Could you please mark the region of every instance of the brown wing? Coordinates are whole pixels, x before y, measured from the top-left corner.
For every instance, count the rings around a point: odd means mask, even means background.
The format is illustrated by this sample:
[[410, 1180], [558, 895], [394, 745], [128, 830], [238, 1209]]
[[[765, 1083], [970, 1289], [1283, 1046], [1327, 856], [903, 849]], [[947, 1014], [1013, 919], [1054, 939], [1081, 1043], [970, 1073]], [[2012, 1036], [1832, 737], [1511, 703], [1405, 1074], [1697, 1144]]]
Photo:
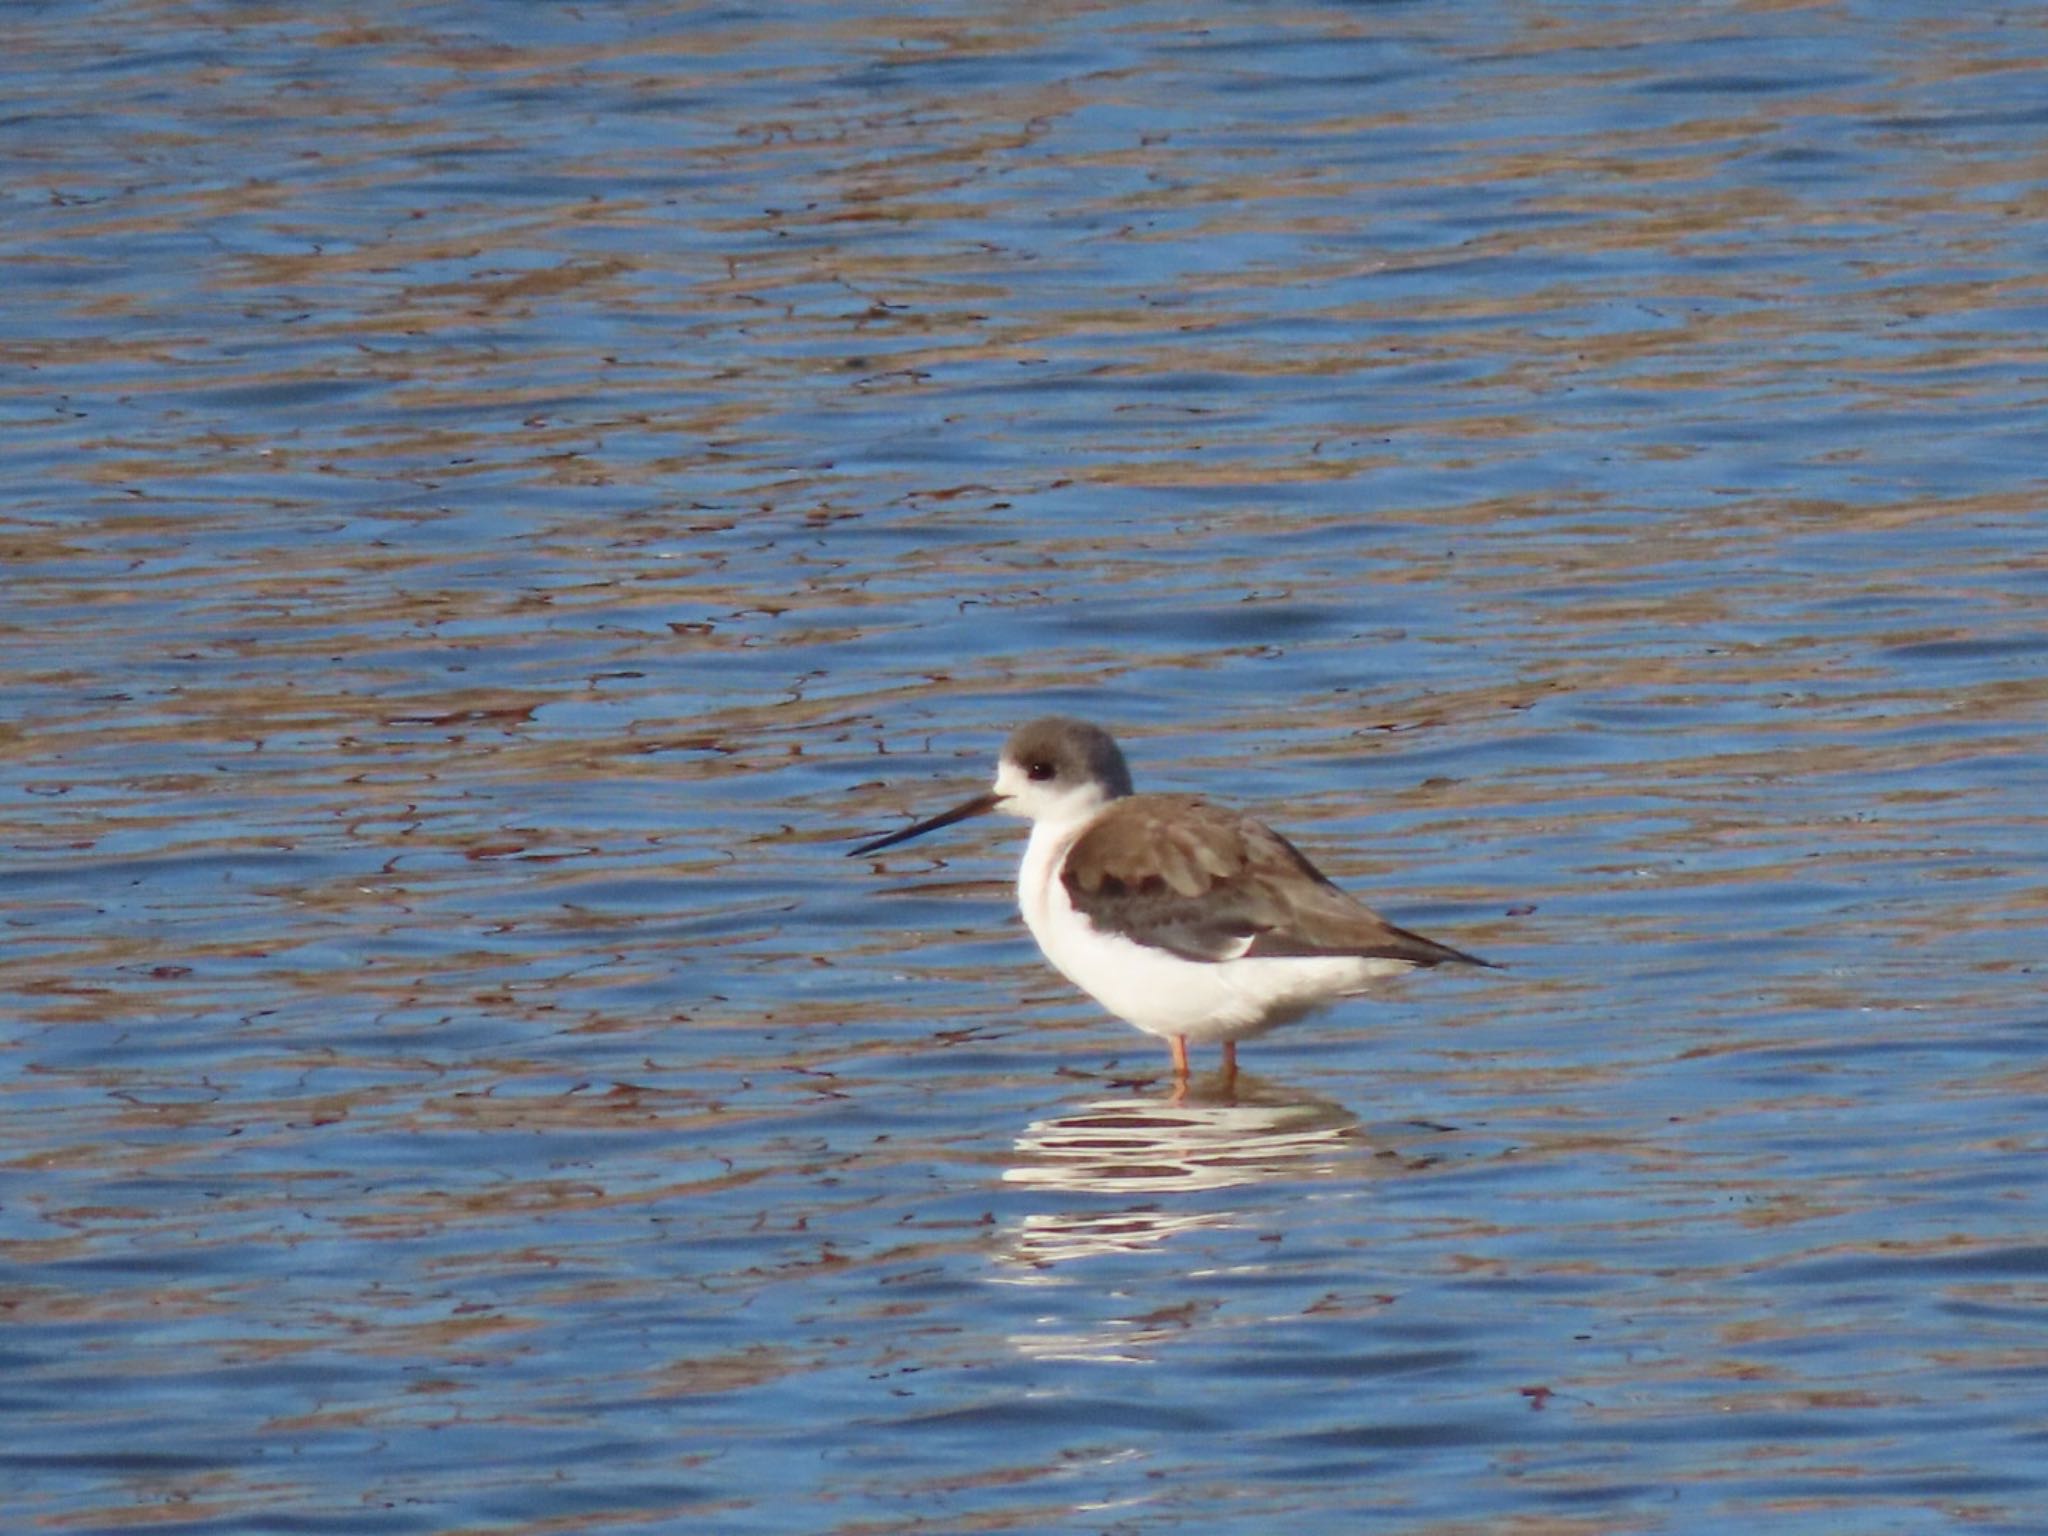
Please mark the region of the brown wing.
[[1144, 795], [1116, 799], [1069, 851], [1061, 876], [1071, 902], [1095, 927], [1193, 960], [1217, 962], [1244, 956], [1355, 956], [1400, 959], [1421, 966], [1488, 962], [1394, 926], [1331, 883], [1285, 838], [1254, 819], [1190, 796]]

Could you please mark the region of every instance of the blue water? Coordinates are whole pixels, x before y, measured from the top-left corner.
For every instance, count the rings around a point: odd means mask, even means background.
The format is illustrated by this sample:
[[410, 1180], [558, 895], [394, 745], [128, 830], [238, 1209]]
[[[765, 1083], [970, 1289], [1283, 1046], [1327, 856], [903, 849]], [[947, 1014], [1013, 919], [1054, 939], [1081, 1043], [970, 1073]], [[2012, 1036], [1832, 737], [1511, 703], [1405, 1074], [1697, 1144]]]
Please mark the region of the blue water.
[[[2037, 973], [2048, 877], [2039, 749], [2048, 685], [2041, 15], [2034, 7], [1461, 7], [1418, 3], [1294, 8], [448, 7], [345, 13], [125, 3], [16, 7], [0, 69], [0, 580], [0, 1529], [236, 1533], [1089, 1531], [2039, 1532], [2045, 1498], [2048, 1018]], [[982, 821], [873, 860], [845, 849], [980, 786], [1010, 725], [1057, 708], [1115, 728], [1143, 785], [1252, 802], [1390, 917], [1507, 963], [1502, 973], [1427, 976], [1245, 1047], [1248, 1080], [1172, 1100], [1163, 1050], [1074, 995], [1037, 957], [1008, 900], [1017, 831]]]

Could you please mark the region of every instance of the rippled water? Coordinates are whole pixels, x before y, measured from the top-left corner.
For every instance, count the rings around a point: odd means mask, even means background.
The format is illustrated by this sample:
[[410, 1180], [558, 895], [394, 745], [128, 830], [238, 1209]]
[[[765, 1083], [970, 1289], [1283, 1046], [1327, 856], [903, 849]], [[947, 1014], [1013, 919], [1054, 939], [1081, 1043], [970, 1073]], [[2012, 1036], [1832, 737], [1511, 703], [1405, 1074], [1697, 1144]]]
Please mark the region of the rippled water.
[[[2039, 1532], [2048, 1495], [2048, 1018], [2038, 973], [2048, 900], [2044, 141], [2048, 12], [1915, 5], [698, 8], [650, 4], [344, 9], [117, 3], [16, 6], [1, 62], [0, 741], [0, 1487], [10, 1531], [820, 1531]], [[1253, 801], [1391, 916], [1509, 963], [1503, 974], [1432, 975], [1246, 1047], [1249, 1081], [1172, 1102], [1162, 1050], [1073, 995], [1038, 959], [1007, 901], [1016, 831], [983, 822], [872, 860], [843, 850], [980, 784], [1008, 726], [1054, 707], [1116, 728], [1143, 784]]]

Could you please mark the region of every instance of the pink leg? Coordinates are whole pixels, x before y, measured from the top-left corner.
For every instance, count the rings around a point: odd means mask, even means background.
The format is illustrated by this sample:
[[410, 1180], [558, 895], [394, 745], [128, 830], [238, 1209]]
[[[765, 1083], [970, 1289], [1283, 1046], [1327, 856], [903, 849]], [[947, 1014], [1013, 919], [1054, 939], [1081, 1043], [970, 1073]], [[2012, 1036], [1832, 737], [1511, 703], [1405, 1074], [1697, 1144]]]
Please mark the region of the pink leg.
[[1234, 1084], [1238, 1071], [1236, 1047], [1235, 1041], [1226, 1040], [1222, 1046], [1222, 1075], [1226, 1085]]
[[1175, 1036], [1170, 1040], [1174, 1072], [1178, 1080], [1185, 1081], [1189, 1076], [1190, 1072], [1187, 1043], [1185, 1037]]

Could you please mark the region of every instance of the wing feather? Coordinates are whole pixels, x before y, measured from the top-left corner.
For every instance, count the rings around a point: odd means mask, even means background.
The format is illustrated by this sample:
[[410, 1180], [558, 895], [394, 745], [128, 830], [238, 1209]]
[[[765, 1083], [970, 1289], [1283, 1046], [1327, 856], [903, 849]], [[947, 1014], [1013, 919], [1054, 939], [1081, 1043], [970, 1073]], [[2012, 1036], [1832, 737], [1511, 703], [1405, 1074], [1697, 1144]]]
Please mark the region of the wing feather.
[[1142, 794], [1115, 800], [1067, 853], [1061, 881], [1076, 908], [1097, 928], [1201, 962], [1264, 956], [1346, 956], [1400, 959], [1419, 966], [1488, 962], [1391, 924], [1329, 881], [1292, 843], [1261, 822], [1195, 797]]

